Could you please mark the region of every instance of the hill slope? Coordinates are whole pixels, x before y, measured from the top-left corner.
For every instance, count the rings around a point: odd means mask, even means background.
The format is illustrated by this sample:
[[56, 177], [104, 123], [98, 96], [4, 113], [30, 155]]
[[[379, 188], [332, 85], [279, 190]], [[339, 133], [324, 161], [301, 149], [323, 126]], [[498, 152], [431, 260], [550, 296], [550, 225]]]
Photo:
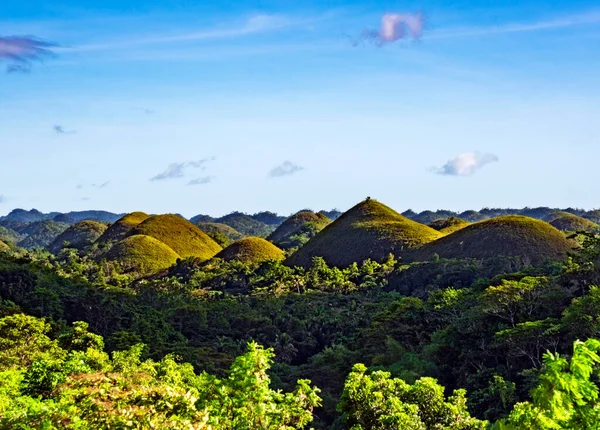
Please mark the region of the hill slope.
[[58, 222], [51, 220], [45, 220], [32, 223], [23, 229], [22, 228], [22, 233], [28, 236], [19, 242], [18, 246], [26, 249], [30, 249], [40, 247], [47, 247], [61, 234], [69, 228], [69, 224]]
[[220, 258], [227, 261], [234, 260], [238, 260], [247, 263], [259, 263], [264, 261], [277, 260], [284, 260], [284, 252], [268, 241], [262, 238], [256, 237], [248, 237], [233, 243], [216, 255], [216, 258]]
[[283, 222], [274, 232], [269, 235], [267, 239], [274, 243], [278, 248], [287, 249], [297, 247], [302, 245], [313, 237], [332, 221], [321, 213], [315, 213], [311, 211], [302, 211], [293, 215]]
[[196, 257], [202, 260], [209, 259], [218, 253], [222, 248], [204, 232], [190, 222], [176, 215], [168, 214], [152, 216], [145, 220], [130, 231], [129, 236], [138, 235], [146, 235], [163, 242], [179, 255], [183, 258], [190, 257]]
[[382, 261], [390, 252], [398, 256], [409, 249], [418, 247], [439, 237], [442, 233], [404, 217], [388, 207], [374, 200], [366, 200], [355, 206], [325, 228], [289, 258], [286, 264], [306, 267], [310, 265], [314, 256], [322, 256], [328, 264], [340, 267], [347, 266], [354, 262], [361, 262], [368, 258]]
[[251, 217], [252, 216], [239, 212], [234, 212], [216, 219], [214, 222], [225, 224], [233, 228], [239, 232], [247, 236], [267, 237], [271, 232], [275, 230], [276, 226], [272, 225], [268, 225]]
[[121, 240], [127, 236], [131, 230], [144, 221], [149, 218], [149, 215], [143, 212], [132, 212], [119, 219], [110, 226], [98, 240], [98, 244], [104, 244]]
[[23, 236], [21, 235], [17, 232], [11, 229], [6, 227], [0, 226], [0, 240], [7, 243], [12, 243], [14, 244], [22, 240]]
[[104, 256], [107, 260], [119, 263], [121, 273], [129, 273], [133, 272], [140, 275], [149, 275], [170, 267], [176, 263], [180, 256], [168, 246], [162, 242], [152, 237], [144, 235], [132, 235], [116, 243]]
[[92, 244], [106, 231], [107, 227], [105, 224], [93, 221], [82, 221], [75, 224], [56, 237], [54, 241], [48, 247], [49, 251], [56, 254], [63, 248], [63, 242], [69, 242], [69, 248], [82, 249]]
[[223, 246], [228, 246], [231, 242], [242, 239], [246, 235], [244, 235], [233, 228], [225, 224], [213, 222], [197, 222], [196, 224], [200, 230], [204, 231], [208, 235], [220, 245]]
[[2, 241], [0, 241], [0, 253], [5, 252], [10, 250], [10, 248], [7, 244]]
[[560, 261], [573, 246], [572, 242], [567, 239], [564, 234], [544, 221], [522, 216], [508, 215], [479, 222], [465, 227], [453, 233], [438, 239], [407, 255], [407, 261], [428, 261], [436, 254], [443, 258], [467, 258], [488, 259], [501, 256], [506, 257], [521, 257], [523, 264], [537, 264], [542, 262], [547, 258]]
[[569, 232], [581, 231], [592, 232], [596, 232], [600, 231], [600, 225], [597, 224], [585, 218], [566, 212], [556, 212], [549, 216], [549, 223], [556, 228], [562, 231]]
[[449, 234], [460, 229], [465, 227], [470, 224], [470, 223], [460, 218], [454, 217], [449, 217], [451, 218], [439, 219], [429, 224], [429, 228], [430, 227], [445, 234]]

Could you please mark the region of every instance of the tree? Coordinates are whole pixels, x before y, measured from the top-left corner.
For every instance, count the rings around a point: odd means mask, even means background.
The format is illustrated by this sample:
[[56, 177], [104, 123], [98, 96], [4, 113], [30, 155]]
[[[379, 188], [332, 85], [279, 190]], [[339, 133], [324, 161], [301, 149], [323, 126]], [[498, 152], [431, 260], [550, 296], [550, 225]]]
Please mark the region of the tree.
[[446, 399], [443, 387], [438, 384], [434, 378], [422, 377], [411, 386], [399, 378], [391, 378], [390, 373], [382, 371], [376, 371], [369, 375], [366, 374], [367, 368], [362, 364], [356, 364], [349, 375], [337, 410], [343, 413], [343, 420], [354, 430], [387, 429], [394, 428], [412, 430], [465, 430], [486, 429], [487, 422], [472, 418], [467, 411], [465, 394], [465, 390], [455, 390], [452, 396]]
[[597, 429], [600, 422], [600, 410], [599, 389], [594, 381], [600, 374], [600, 341], [589, 338], [586, 342], [576, 341], [573, 346], [573, 354], [570, 362], [558, 354], [546, 353], [544, 357], [544, 367], [539, 378], [539, 383], [532, 393], [532, 401], [519, 403], [515, 406], [508, 419], [497, 423], [494, 428], [510, 430], [523, 429], [539, 430], [562, 429]]
[[25, 368], [37, 359], [52, 356], [60, 356], [65, 354], [59, 347], [55, 340], [51, 340], [47, 335], [50, 330], [50, 325], [43, 320], [22, 314], [16, 314], [0, 319], [0, 370], [4, 370], [12, 368]]

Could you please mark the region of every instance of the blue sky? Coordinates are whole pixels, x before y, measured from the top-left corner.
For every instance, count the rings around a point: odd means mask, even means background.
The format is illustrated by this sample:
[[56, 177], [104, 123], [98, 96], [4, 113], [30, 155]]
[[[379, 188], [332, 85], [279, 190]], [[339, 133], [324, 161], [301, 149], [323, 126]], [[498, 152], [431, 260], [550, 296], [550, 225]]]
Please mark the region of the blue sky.
[[[380, 2], [350, 1], [310, 2], [274, 1], [240, 2], [75, 0], [52, 1], [30, 0], [0, 6], [0, 36], [31, 35], [60, 44], [56, 57], [33, 65], [30, 74], [0, 74], [0, 215], [16, 207], [63, 211], [95, 208], [123, 212], [132, 211], [224, 214], [234, 210], [250, 211], [271, 210], [286, 214], [304, 208], [347, 208], [369, 195], [398, 210], [453, 209], [512, 206], [598, 207], [600, 87], [600, 6], [591, 1], [512, 2], [466, 1]], [[421, 41], [402, 41], [382, 47], [366, 45], [354, 47], [349, 42], [366, 28], [377, 28], [384, 12], [423, 12], [427, 25]], [[458, 169], [465, 160], [485, 160], [479, 169]]]

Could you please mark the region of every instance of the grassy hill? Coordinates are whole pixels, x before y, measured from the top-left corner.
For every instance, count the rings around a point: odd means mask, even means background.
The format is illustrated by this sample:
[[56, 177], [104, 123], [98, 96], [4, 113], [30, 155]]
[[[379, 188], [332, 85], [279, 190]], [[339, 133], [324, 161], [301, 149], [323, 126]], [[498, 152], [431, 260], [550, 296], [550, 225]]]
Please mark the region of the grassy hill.
[[277, 260], [284, 260], [284, 252], [268, 241], [262, 238], [256, 237], [248, 237], [233, 243], [216, 255], [216, 258], [220, 258], [227, 261], [233, 260], [237, 260], [248, 263], [259, 263], [264, 261]]
[[246, 235], [244, 235], [233, 228], [225, 224], [213, 222], [198, 222], [196, 224], [200, 230], [204, 231], [208, 235], [216, 242], [221, 246], [224, 247], [228, 246], [231, 242], [242, 239]]
[[131, 230], [128, 236], [139, 235], [146, 235], [163, 242], [179, 255], [183, 258], [188, 257], [196, 257], [203, 260], [209, 259], [218, 253], [222, 248], [204, 232], [190, 222], [176, 215], [167, 214], [165, 215], [158, 215], [149, 217]]
[[562, 231], [567, 232], [585, 231], [588, 232], [600, 232], [600, 225], [597, 224], [585, 218], [566, 212], [555, 212], [549, 216], [549, 223], [556, 228]]
[[239, 212], [235, 212], [216, 219], [215, 222], [225, 224], [231, 227], [246, 236], [266, 237], [277, 228], [273, 225], [268, 225], [251, 217], [252, 216]]
[[56, 254], [62, 251], [64, 242], [69, 242], [69, 248], [82, 249], [92, 244], [105, 232], [107, 228], [106, 224], [93, 221], [82, 221], [73, 225], [56, 237], [48, 247], [49, 251]]
[[542, 262], [546, 259], [559, 260], [563, 259], [568, 251], [572, 249], [573, 243], [567, 239], [564, 234], [546, 222], [523, 216], [510, 215], [491, 219], [472, 224], [434, 241], [407, 255], [407, 261], [430, 261], [436, 253], [440, 258], [465, 258], [488, 259], [496, 257], [520, 257], [524, 264], [537, 264]]
[[143, 276], [155, 273], [168, 268], [174, 265], [180, 257], [177, 253], [164, 243], [152, 237], [144, 235], [132, 235], [116, 243], [104, 256], [107, 260], [119, 263], [121, 273], [135, 273]]
[[51, 220], [45, 220], [28, 224], [22, 231], [22, 233], [27, 235], [24, 239], [18, 242], [18, 246], [27, 249], [31, 249], [41, 247], [47, 247], [61, 234], [69, 228], [69, 224], [58, 222]]
[[149, 215], [143, 212], [133, 212], [128, 214], [127, 214], [112, 224], [98, 240], [98, 244], [104, 244], [121, 240], [127, 236], [131, 230], [150, 217]]
[[399, 255], [410, 249], [418, 247], [441, 236], [441, 233], [427, 226], [408, 219], [378, 201], [370, 199], [362, 202], [352, 208], [326, 227], [295, 253], [287, 260], [287, 264], [306, 267], [310, 265], [314, 256], [321, 256], [331, 265], [343, 267], [355, 262], [361, 262], [368, 258], [383, 260], [390, 253]]
[[269, 235], [267, 239], [274, 243], [278, 247], [284, 249], [288, 249], [301, 246], [313, 237], [332, 221], [321, 213], [315, 213], [311, 211], [302, 211], [293, 215], [283, 222], [274, 232]]
[[8, 245], [2, 241], [0, 241], [0, 253], [9, 251], [10, 249], [9, 245]]
[[429, 224], [429, 228], [430, 227], [445, 234], [449, 234], [462, 228], [470, 224], [470, 223], [460, 218], [454, 217], [450, 217], [448, 218], [440, 219], [436, 220]]

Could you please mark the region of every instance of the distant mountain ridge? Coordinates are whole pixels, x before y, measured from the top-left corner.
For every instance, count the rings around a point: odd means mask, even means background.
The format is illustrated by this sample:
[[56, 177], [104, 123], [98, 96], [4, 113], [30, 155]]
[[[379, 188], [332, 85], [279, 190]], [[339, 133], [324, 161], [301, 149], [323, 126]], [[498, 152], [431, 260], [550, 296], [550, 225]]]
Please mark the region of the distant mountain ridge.
[[74, 211], [65, 213], [57, 212], [43, 213], [36, 209], [27, 210], [18, 208], [11, 211], [8, 215], [0, 217], [0, 221], [10, 221], [28, 223], [50, 220], [54, 220], [58, 222], [67, 222], [72, 224], [85, 220], [91, 220], [103, 222], [114, 222], [121, 218], [124, 214], [118, 214], [106, 211], [98, 210]]

